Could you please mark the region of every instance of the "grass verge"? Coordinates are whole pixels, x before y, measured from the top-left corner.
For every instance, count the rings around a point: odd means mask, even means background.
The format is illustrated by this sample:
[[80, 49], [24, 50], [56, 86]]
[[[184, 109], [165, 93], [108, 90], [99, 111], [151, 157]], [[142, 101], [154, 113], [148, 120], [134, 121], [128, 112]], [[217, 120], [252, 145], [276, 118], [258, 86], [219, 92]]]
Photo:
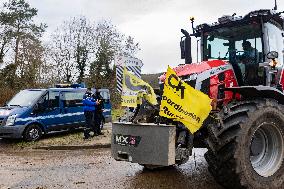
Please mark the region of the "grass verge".
[[70, 132], [61, 132], [44, 135], [43, 138], [38, 141], [32, 142], [26, 142], [22, 140], [14, 140], [10, 139], [0, 140], [0, 145], [4, 150], [7, 149], [31, 149], [40, 147], [45, 146], [69, 146], [67, 145], [74, 146], [90, 146], [98, 144], [106, 145], [104, 144], [110, 144], [111, 134], [111, 127], [106, 128], [102, 130], [102, 131], [104, 135], [95, 136], [90, 138], [91, 139], [85, 140], [83, 138], [83, 130], [77, 130]]

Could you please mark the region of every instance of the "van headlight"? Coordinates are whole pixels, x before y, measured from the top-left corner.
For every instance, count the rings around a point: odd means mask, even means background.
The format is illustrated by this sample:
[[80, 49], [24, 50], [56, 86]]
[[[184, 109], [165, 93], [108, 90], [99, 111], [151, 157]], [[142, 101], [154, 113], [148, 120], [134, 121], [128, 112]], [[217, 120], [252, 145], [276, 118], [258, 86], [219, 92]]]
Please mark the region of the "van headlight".
[[16, 120], [17, 114], [12, 115], [8, 116], [7, 121], [6, 119], [6, 124], [7, 126], [11, 126], [14, 125], [14, 124]]

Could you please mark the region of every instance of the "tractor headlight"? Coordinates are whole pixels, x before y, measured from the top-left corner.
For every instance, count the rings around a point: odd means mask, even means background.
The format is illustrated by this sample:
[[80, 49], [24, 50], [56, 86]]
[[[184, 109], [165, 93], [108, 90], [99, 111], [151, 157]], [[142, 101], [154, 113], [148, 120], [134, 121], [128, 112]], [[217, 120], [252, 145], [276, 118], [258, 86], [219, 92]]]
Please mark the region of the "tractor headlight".
[[10, 126], [14, 125], [14, 124], [16, 120], [17, 114], [15, 114], [8, 116], [8, 117], [6, 121], [6, 125], [8, 126]]

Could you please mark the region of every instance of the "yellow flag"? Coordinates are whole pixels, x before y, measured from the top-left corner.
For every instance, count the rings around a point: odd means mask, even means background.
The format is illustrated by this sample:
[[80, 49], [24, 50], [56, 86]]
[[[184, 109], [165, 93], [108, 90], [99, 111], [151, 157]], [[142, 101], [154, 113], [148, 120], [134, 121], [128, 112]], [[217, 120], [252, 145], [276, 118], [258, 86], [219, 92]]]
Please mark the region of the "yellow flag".
[[157, 103], [156, 96], [152, 87], [147, 83], [141, 79], [132, 74], [128, 72], [126, 68], [125, 67], [123, 72], [122, 93], [122, 106], [131, 107], [136, 107], [137, 105], [137, 96], [138, 92], [142, 90], [146, 91], [147, 96], [147, 100], [154, 105], [158, 104]]
[[211, 99], [205, 94], [193, 88], [180, 79], [172, 69], [168, 67], [165, 80], [163, 94], [161, 102], [160, 111], [160, 116], [166, 117], [183, 123], [190, 131], [192, 134], [199, 130], [202, 125], [203, 121], [207, 118], [212, 108], [211, 105]]

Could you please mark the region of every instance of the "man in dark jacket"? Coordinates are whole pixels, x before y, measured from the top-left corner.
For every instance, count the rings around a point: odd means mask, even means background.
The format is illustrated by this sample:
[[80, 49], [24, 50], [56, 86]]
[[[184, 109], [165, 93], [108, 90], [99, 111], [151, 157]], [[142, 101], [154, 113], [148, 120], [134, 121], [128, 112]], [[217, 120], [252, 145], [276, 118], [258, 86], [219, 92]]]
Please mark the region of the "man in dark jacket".
[[103, 98], [100, 94], [99, 89], [96, 89], [96, 91], [93, 97], [98, 103], [96, 107], [95, 113], [94, 116], [95, 131], [93, 131], [99, 135], [102, 135], [101, 129], [101, 125], [104, 118], [103, 115], [104, 103]]
[[90, 131], [92, 130], [93, 126], [94, 113], [96, 109], [96, 107], [98, 103], [93, 97], [93, 95], [91, 91], [91, 88], [88, 88], [86, 92], [83, 97], [84, 112], [85, 120], [84, 137], [84, 139], [88, 139], [90, 136]]

